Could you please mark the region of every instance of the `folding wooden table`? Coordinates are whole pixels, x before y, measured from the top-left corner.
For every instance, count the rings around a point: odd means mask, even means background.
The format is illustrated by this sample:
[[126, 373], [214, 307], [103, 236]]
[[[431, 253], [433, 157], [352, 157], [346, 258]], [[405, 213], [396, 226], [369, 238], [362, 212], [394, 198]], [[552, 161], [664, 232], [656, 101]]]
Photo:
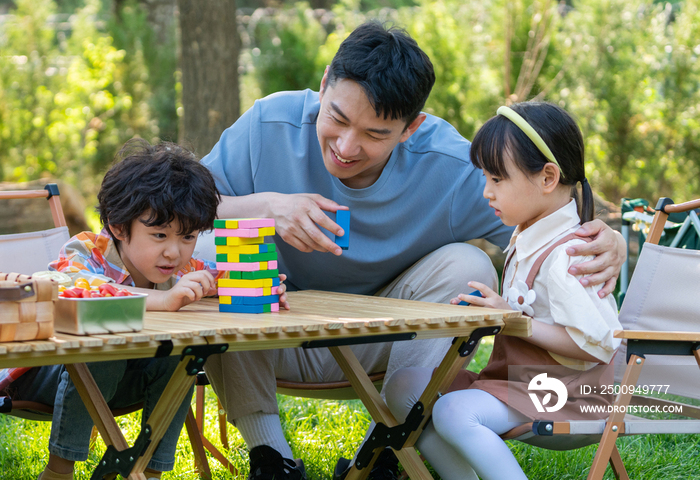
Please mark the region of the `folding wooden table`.
[[[531, 335], [530, 320], [517, 312], [316, 291], [289, 292], [290, 311], [261, 315], [219, 313], [217, 299], [207, 299], [190, 305], [177, 312], [147, 312], [142, 332], [82, 337], [60, 334], [47, 341], [20, 342], [0, 344], [0, 368], [65, 364], [108, 448], [92, 478], [114, 478], [117, 473], [132, 480], [146, 480], [143, 471], [181, 403], [209, 355], [232, 351], [299, 347], [308, 348], [328, 347], [377, 424], [376, 434], [359, 454], [357, 466], [349, 473], [348, 480], [366, 477], [374, 460], [385, 446], [393, 447], [412, 479], [432, 479], [412, 447], [429, 418], [433, 403], [452, 380], [482, 337], [499, 333], [521, 336]], [[348, 346], [353, 344], [434, 338], [455, 337], [454, 342], [413, 411], [402, 425], [397, 423]], [[180, 355], [180, 363], [134, 445], [128, 446], [84, 362], [168, 356]]]

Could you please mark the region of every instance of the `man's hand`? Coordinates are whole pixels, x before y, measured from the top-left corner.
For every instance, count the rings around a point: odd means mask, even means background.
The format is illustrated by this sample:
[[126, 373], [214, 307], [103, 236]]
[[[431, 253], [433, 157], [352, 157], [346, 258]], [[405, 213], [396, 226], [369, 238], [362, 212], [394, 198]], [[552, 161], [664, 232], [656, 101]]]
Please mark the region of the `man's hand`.
[[323, 211], [333, 212], [349, 209], [317, 194], [277, 194], [267, 193], [269, 208], [275, 221], [276, 232], [285, 242], [303, 252], [319, 251], [324, 252], [330, 252], [338, 256], [342, 254], [342, 249], [331, 240], [320, 230], [319, 226], [339, 236], [344, 234], [344, 230], [329, 218]]
[[585, 275], [579, 282], [584, 286], [604, 284], [602, 289], [598, 293], [599, 297], [603, 298], [614, 291], [621, 267], [626, 258], [626, 245], [622, 236], [600, 220], [597, 219], [582, 225], [580, 229], [575, 232], [580, 237], [594, 237], [592, 242], [567, 248], [567, 254], [571, 256], [583, 256], [594, 255], [595, 259], [572, 266], [568, 272], [573, 275]]
[[474, 282], [468, 282], [468, 286], [479, 291], [483, 297], [474, 296], [476, 295], [460, 294], [457, 297], [450, 300], [450, 304], [457, 305], [460, 301], [464, 301], [474, 306], [485, 307], [499, 309], [513, 310], [504, 299], [489, 287], [482, 283], [473, 281]]
[[168, 311], [177, 311], [182, 307], [209, 295], [217, 295], [216, 283], [212, 275], [205, 270], [188, 273], [182, 276], [172, 288], [164, 293], [162, 306], [161, 310]]

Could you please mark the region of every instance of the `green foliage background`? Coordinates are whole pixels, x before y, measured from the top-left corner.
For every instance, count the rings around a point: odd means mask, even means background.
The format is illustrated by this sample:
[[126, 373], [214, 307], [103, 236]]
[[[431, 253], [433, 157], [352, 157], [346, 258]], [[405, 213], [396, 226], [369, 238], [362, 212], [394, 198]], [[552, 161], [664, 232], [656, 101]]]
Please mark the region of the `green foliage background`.
[[[504, 102], [512, 100], [522, 65], [528, 65], [527, 49], [539, 28], [546, 29], [546, 56], [523, 100], [537, 98], [559, 103], [577, 118], [586, 140], [588, 177], [594, 189], [616, 204], [623, 197], [644, 197], [653, 201], [663, 195], [682, 201], [699, 196], [700, 186], [700, 0], [667, 3], [639, 0], [572, 0], [564, 4], [548, 0], [415, 0], [378, 1], [338, 0], [331, 11], [312, 10], [307, 3], [285, 3], [283, 8], [241, 11], [238, 30], [244, 43], [240, 59], [242, 107], [249, 108], [255, 99], [279, 90], [317, 89], [323, 72], [343, 38], [356, 26], [370, 17], [403, 25], [433, 60], [437, 81], [425, 110], [448, 120], [468, 139]], [[17, 181], [53, 176], [75, 183], [89, 200], [93, 198], [102, 176], [120, 145], [135, 134], [150, 140], [178, 138], [179, 75], [177, 71], [177, 39], [173, 28], [165, 41], [156, 39], [142, 4], [130, 0], [117, 14], [110, 0], [62, 1], [58, 8], [52, 0], [16, 0], [16, 7], [0, 26], [0, 180]], [[72, 15], [56, 22], [58, 10]]]

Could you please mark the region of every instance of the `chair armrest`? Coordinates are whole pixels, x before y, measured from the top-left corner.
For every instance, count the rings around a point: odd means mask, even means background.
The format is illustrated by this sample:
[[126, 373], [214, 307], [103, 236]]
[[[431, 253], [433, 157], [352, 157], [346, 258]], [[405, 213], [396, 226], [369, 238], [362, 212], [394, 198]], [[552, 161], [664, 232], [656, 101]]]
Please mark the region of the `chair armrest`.
[[686, 341], [695, 342], [700, 341], [700, 332], [677, 332], [659, 331], [637, 330], [616, 330], [614, 333], [615, 338], [639, 340], [651, 340], [674, 341]]

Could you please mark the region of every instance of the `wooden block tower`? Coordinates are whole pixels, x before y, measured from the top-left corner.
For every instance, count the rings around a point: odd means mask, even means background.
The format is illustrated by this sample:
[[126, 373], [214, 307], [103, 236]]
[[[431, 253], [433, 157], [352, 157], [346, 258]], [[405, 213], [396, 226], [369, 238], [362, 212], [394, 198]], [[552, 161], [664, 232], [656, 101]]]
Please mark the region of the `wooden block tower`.
[[276, 290], [279, 285], [279, 272], [277, 268], [277, 255], [276, 246], [273, 242], [265, 243], [265, 236], [275, 235], [274, 219], [252, 218], [248, 219], [215, 219], [216, 270], [227, 272], [222, 279], [218, 279], [219, 312], [254, 313], [279, 312], [279, 297]]

